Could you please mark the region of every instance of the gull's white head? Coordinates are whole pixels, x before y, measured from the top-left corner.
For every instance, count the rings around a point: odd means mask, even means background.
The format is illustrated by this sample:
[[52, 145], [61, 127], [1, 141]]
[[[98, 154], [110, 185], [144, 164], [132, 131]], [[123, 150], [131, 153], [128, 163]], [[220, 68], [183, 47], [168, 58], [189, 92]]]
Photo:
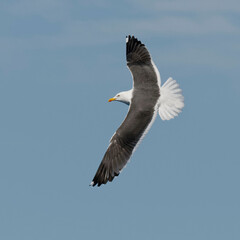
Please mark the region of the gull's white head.
[[132, 95], [132, 89], [128, 91], [124, 91], [117, 94], [112, 98], [111, 98], [108, 100], [109, 102], [116, 101], [122, 102], [128, 105], [131, 103]]

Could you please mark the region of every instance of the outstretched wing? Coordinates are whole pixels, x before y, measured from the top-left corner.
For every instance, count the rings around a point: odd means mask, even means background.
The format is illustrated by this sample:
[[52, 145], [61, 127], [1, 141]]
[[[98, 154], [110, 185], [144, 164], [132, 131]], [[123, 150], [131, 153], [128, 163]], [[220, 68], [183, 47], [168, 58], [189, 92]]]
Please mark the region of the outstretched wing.
[[110, 144], [94, 177], [91, 184], [93, 186], [97, 185], [99, 186], [113, 180], [115, 176], [118, 176], [120, 172], [127, 163], [131, 156], [135, 147], [140, 140], [149, 125], [153, 119], [154, 109], [150, 110], [142, 111], [137, 110], [139, 107], [132, 103], [125, 119], [114, 135], [111, 139]]
[[158, 93], [159, 91], [160, 83], [161, 81], [159, 72], [157, 68], [152, 60], [149, 52], [143, 43], [133, 36], [128, 36], [126, 39], [127, 44], [126, 51], [127, 65], [132, 74], [134, 83], [134, 89], [141, 88], [145, 85], [145, 88], [149, 86], [151, 91], [154, 90]]
[[128, 36], [126, 48], [127, 50], [127, 65], [132, 73], [134, 82], [133, 95], [127, 116], [110, 141], [110, 144], [91, 183], [92, 186], [98, 185], [99, 186], [113, 180], [115, 176], [118, 176], [120, 172], [127, 163], [131, 156], [135, 147], [148, 130], [156, 116], [155, 111], [155, 107], [159, 97], [159, 87], [156, 73], [151, 62], [151, 58], [149, 53], [144, 45], [134, 37]]

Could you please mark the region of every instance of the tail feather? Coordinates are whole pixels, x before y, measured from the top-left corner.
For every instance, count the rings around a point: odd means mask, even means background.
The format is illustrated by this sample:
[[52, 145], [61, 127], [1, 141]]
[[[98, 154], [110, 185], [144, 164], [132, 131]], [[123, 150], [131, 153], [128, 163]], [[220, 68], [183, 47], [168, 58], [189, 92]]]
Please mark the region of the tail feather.
[[180, 89], [179, 85], [176, 81], [171, 78], [169, 78], [163, 85], [160, 89], [160, 95], [161, 93], [160, 99], [159, 114], [162, 120], [169, 120], [177, 116], [182, 110], [184, 106], [184, 98], [182, 94], [182, 90]]

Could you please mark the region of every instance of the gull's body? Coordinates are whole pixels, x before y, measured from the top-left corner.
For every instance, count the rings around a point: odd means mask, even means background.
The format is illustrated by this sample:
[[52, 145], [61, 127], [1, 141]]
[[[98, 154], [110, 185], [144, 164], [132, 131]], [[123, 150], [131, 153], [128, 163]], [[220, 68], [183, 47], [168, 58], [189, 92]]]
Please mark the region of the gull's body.
[[163, 120], [168, 120], [177, 116], [184, 106], [181, 90], [175, 80], [169, 78], [162, 87], [159, 71], [153, 62], [149, 53], [145, 46], [134, 37], [128, 36], [126, 45], [127, 65], [131, 72], [133, 77], [133, 89], [123, 92], [118, 93], [115, 97], [110, 99], [109, 101], [119, 101], [129, 105], [129, 110], [125, 119], [111, 139], [109, 146], [95, 175], [91, 184], [93, 186], [97, 185], [99, 186], [113, 180], [114, 177], [119, 175], [120, 172], [127, 163], [136, 147], [151, 127], [156, 117], [158, 111], [160, 116]]

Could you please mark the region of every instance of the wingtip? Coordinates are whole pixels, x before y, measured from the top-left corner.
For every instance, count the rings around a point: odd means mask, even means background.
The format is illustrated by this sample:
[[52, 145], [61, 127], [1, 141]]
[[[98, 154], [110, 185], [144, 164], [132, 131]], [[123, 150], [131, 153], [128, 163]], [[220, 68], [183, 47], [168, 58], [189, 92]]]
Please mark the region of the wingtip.
[[94, 186], [94, 181], [93, 181], [88, 185], [90, 186]]
[[132, 39], [137, 39], [133, 36], [135, 35], [127, 35], [126, 38], [126, 43], [128, 43], [128, 41]]
[[[126, 39], [126, 51], [127, 63], [133, 62], [138, 63], [146, 63], [150, 61], [151, 61], [151, 57], [149, 53], [144, 44], [133, 35], [131, 36], [129, 35]], [[130, 54], [134, 52], [138, 53], [134, 55], [136, 55], [137, 56], [132, 56], [132, 54]]]

